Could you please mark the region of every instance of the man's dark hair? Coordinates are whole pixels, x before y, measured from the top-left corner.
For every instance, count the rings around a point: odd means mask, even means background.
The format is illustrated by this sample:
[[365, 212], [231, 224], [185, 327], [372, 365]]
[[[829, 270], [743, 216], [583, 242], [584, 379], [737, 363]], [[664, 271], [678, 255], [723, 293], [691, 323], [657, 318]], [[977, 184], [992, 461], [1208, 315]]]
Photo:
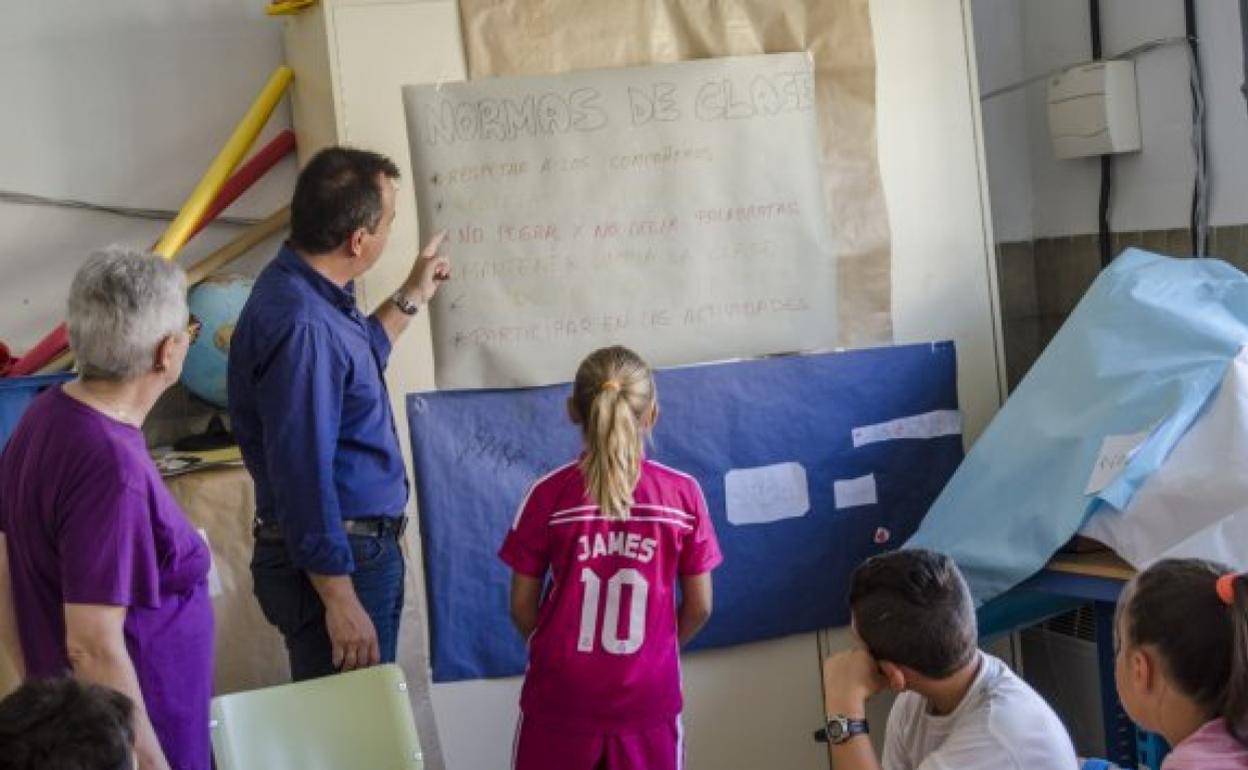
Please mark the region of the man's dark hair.
[[374, 152], [344, 147], [329, 147], [316, 154], [301, 171], [297, 180], [291, 207], [291, 244], [309, 254], [319, 254], [335, 250], [357, 229], [364, 228], [371, 232], [379, 226], [383, 205], [379, 177], [399, 179], [399, 170], [389, 158]]
[[131, 770], [133, 763], [133, 705], [128, 697], [111, 689], [67, 678], [28, 682], [0, 702], [0, 770]]
[[976, 652], [977, 630], [973, 605], [969, 590], [955, 563], [948, 556], [925, 550], [913, 549], [892, 552], [872, 557], [861, 564], [852, 575], [849, 602], [857, 633], [873, 657], [912, 669], [927, 677], [937, 679], [947, 677], [972, 660]]

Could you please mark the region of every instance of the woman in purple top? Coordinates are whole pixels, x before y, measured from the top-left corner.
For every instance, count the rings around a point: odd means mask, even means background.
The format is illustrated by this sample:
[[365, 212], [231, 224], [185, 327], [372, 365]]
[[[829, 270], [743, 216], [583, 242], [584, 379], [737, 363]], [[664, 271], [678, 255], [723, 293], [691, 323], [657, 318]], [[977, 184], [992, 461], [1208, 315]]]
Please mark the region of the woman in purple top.
[[15, 661], [26, 679], [71, 675], [121, 691], [135, 702], [136, 754], [140, 770], [210, 770], [209, 711], [212, 683], [213, 619], [206, 579], [210, 560], [208, 549], [165, 487], [146, 450], [141, 424], [161, 393], [177, 380], [196, 326], [190, 323], [185, 297], [185, 274], [175, 264], [141, 253], [112, 249], [93, 255], [74, 277], [68, 305], [68, 331], [80, 372], [78, 380], [44, 392], [30, 405], [0, 458], [0, 648], [20, 653]]

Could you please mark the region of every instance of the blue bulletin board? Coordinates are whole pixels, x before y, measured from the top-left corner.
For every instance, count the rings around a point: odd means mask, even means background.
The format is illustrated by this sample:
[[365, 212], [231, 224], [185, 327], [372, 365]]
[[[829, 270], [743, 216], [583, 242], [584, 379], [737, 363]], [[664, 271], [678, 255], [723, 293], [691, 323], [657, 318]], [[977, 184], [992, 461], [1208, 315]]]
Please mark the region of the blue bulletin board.
[[[725, 559], [714, 575], [716, 611], [692, 647], [718, 647], [809, 631], [847, 623], [845, 596], [848, 575], [862, 559], [905, 542], [962, 459], [954, 344], [946, 342], [813, 355], [796, 355], [664, 370], [656, 373], [661, 415], [649, 452], [657, 461], [696, 476], [703, 488]], [[522, 497], [534, 479], [577, 456], [581, 436], [566, 416], [567, 384], [530, 389], [429, 392], [409, 395], [408, 404], [430, 614], [433, 674], [436, 682], [514, 675], [525, 670], [525, 647], [508, 620], [509, 571], [495, 556]]]

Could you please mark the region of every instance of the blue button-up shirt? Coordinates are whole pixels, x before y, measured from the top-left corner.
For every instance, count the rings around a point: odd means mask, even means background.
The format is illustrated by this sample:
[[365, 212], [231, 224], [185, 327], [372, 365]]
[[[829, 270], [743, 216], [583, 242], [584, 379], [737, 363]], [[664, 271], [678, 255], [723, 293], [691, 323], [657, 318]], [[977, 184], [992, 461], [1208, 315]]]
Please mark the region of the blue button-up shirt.
[[352, 284], [340, 288], [314, 270], [287, 244], [257, 279], [232, 336], [229, 354], [228, 395], [232, 427], [255, 485], [257, 518], [281, 526], [293, 564], [316, 574], [339, 575], [353, 572], [353, 560], [342, 523], [346, 519], [399, 516], [403, 514], [408, 492], [405, 470], [383, 374], [392, 346], [379, 320], [358, 311]]

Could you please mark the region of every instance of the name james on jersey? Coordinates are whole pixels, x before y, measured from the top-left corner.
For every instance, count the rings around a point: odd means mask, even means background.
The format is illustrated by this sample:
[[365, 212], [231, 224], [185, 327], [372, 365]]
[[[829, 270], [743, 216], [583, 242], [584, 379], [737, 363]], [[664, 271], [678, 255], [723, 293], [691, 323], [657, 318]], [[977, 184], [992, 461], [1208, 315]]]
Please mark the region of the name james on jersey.
[[650, 562], [654, 557], [657, 541], [653, 538], [644, 538], [636, 533], [612, 532], [578, 536], [577, 559], [582, 562], [602, 556], [619, 555], [645, 563]]

